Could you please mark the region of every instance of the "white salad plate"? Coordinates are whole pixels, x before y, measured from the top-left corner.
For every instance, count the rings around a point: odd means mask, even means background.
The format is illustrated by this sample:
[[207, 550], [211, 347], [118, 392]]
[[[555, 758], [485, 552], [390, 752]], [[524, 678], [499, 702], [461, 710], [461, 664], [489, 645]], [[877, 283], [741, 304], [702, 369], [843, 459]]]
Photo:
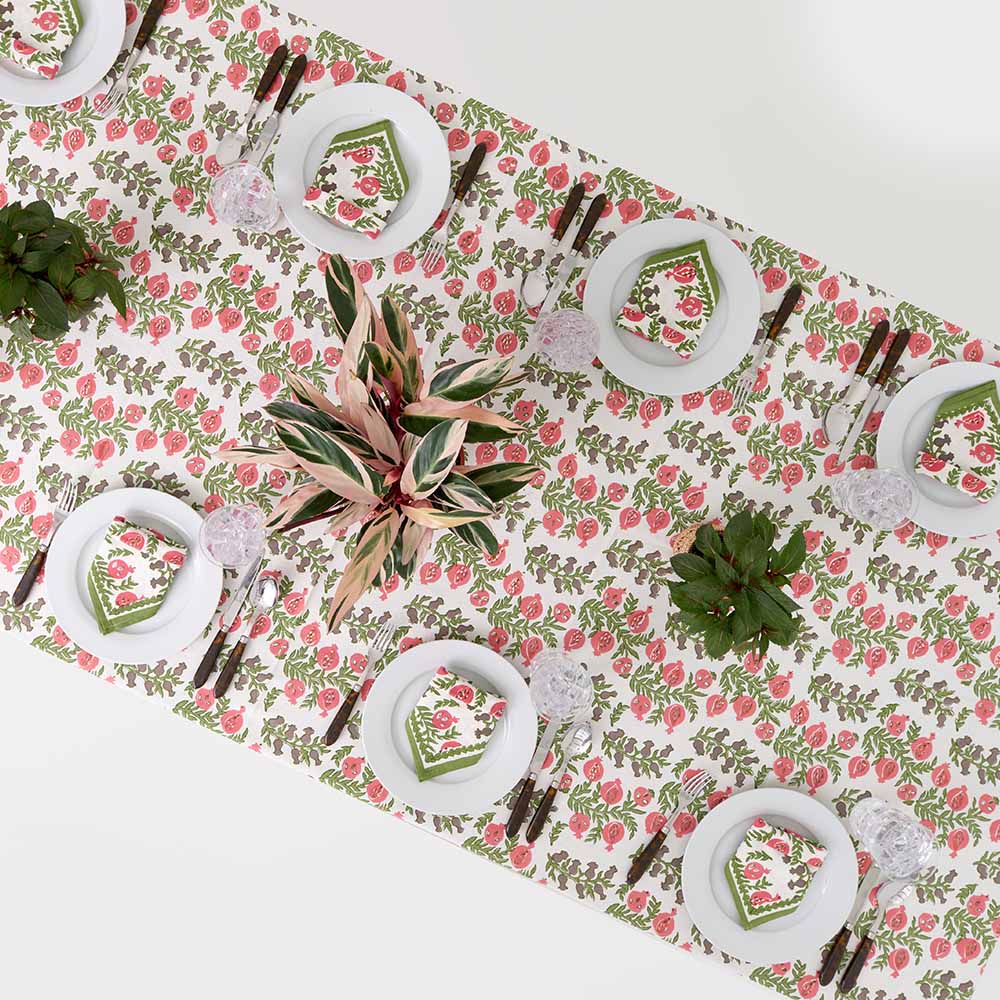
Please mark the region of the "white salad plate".
[[126, 24], [124, 3], [116, 0], [77, 0], [83, 26], [64, 55], [61, 71], [53, 78], [47, 79], [6, 59], [0, 60], [0, 100], [9, 104], [40, 107], [60, 104], [87, 93], [105, 77], [117, 59], [123, 47]]
[[917, 496], [912, 521], [925, 529], [954, 537], [970, 537], [989, 533], [1000, 528], [1000, 492], [988, 502], [982, 503], [956, 489], [915, 471], [916, 458], [930, 431], [939, 405], [949, 396], [993, 379], [1000, 390], [1000, 368], [977, 362], [950, 362], [930, 369], [915, 377], [893, 396], [882, 418], [877, 437], [877, 466], [902, 472], [913, 483]]
[[[847, 920], [858, 889], [857, 855], [844, 825], [829, 808], [804, 793], [782, 788], [761, 788], [733, 795], [710, 811], [697, 827], [686, 846], [682, 867], [682, 889], [685, 906], [701, 934], [729, 956], [763, 965], [798, 959], [813, 960]], [[724, 869], [738, 848], [755, 817], [762, 816], [770, 823], [800, 833], [823, 845], [828, 852], [796, 911], [746, 931], [740, 923]]]
[[[739, 365], [752, 345], [760, 321], [761, 305], [758, 281], [749, 260], [726, 233], [697, 221], [670, 218], [647, 222], [625, 231], [598, 257], [587, 280], [583, 308], [597, 323], [600, 330], [599, 359], [615, 376], [632, 387], [661, 396], [678, 396], [714, 385]], [[617, 326], [617, 315], [628, 297], [644, 262], [654, 253], [704, 239], [720, 283], [720, 299], [691, 357], [684, 360], [668, 347], [650, 342]]]
[[[420, 811], [442, 815], [466, 815], [484, 812], [512, 789], [528, 767], [537, 739], [537, 716], [525, 681], [510, 662], [486, 647], [460, 640], [437, 640], [412, 647], [393, 660], [380, 672], [365, 702], [361, 734], [368, 764], [392, 796]], [[441, 665], [506, 700], [506, 708], [495, 728], [483, 757], [474, 765], [420, 782], [416, 774], [404, 723]]]
[[[150, 488], [126, 488], [104, 492], [81, 505], [66, 520], [55, 535], [46, 561], [45, 580], [48, 596], [57, 623], [79, 647], [105, 661], [127, 664], [149, 664], [173, 656], [203, 633], [218, 606], [224, 572], [200, 551], [198, 540], [202, 517], [181, 500]], [[160, 609], [152, 617], [108, 635], [101, 635], [87, 588], [88, 571], [109, 524], [119, 515], [141, 527], [155, 529], [188, 549], [184, 565], [175, 573]]]
[[[389, 87], [368, 83], [342, 85], [313, 97], [284, 125], [275, 156], [273, 171], [276, 192], [289, 224], [300, 236], [322, 250], [343, 255], [354, 260], [386, 257], [411, 245], [432, 227], [444, 204], [449, 189], [451, 170], [450, 158], [444, 134], [425, 108], [410, 96]], [[303, 205], [303, 199], [334, 136], [384, 119], [390, 120], [409, 181], [409, 189], [376, 239], [344, 227]]]

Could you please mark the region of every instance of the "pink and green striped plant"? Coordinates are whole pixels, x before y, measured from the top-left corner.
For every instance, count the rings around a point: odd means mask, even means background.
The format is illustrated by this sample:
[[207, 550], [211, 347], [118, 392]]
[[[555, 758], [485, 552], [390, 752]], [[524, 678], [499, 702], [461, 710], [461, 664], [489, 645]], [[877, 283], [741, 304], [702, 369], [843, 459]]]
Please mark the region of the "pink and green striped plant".
[[292, 399], [267, 405], [282, 447], [225, 448], [219, 456], [230, 463], [261, 463], [305, 474], [273, 510], [268, 526], [283, 532], [314, 521], [328, 520], [331, 533], [361, 523], [353, 555], [341, 578], [328, 612], [328, 628], [337, 628], [366, 589], [397, 574], [406, 581], [428, 549], [435, 530], [448, 529], [470, 545], [492, 556], [498, 552], [498, 540], [486, 522], [499, 512], [499, 504], [525, 487], [541, 470], [528, 463], [465, 464], [464, 445], [510, 439], [525, 428], [478, 405], [488, 394], [521, 380], [510, 373], [510, 360], [490, 359], [445, 364], [425, 379], [413, 331], [404, 311], [390, 296], [381, 299], [381, 315], [377, 315], [354, 268], [343, 257], [333, 256], [325, 278], [335, 328], [345, 344], [335, 383], [339, 405], [294, 372], [285, 372]]

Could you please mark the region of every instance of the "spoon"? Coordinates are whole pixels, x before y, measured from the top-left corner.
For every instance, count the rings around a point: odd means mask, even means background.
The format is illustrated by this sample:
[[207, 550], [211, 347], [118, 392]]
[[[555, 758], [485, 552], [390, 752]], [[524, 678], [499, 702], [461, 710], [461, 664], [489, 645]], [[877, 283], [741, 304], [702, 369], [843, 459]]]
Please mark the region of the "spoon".
[[551, 777], [549, 784], [532, 818], [527, 831], [527, 842], [532, 843], [536, 841], [543, 828], [557, 792], [562, 783], [562, 778], [566, 772], [569, 761], [587, 752], [592, 744], [593, 735], [591, 721], [585, 721], [571, 728], [564, 738], [560, 753], [561, 769], [558, 780], [554, 771]]
[[271, 577], [260, 577], [256, 582], [251, 603], [252, 612], [245, 617], [244, 629], [239, 640], [229, 656], [214, 687], [215, 698], [219, 699], [224, 696], [240, 664], [250, 636], [250, 632], [258, 614], [270, 610], [277, 600], [278, 588], [276, 581]]
[[547, 273], [550, 260], [558, 248], [583, 199], [586, 190], [583, 183], [577, 183], [570, 191], [551, 238], [549, 246], [544, 249], [542, 259], [537, 267], [525, 272], [521, 288], [522, 299], [530, 309], [541, 305], [545, 299], [549, 286]]

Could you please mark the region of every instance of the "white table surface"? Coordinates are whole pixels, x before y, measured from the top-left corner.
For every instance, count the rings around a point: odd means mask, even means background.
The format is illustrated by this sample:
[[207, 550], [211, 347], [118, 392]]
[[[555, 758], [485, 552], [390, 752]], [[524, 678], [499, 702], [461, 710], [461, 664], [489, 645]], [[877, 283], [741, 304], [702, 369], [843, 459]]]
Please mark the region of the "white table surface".
[[[2, 877], [0, 993], [26, 1000], [71, 995], [116, 998], [259, 997], [403, 995], [419, 1000], [449, 993], [484, 1000], [517, 996], [644, 996], [670, 988], [673, 996], [765, 996], [756, 986], [498, 869], [166, 714], [161, 709], [0, 636], [0, 870]], [[995, 317], [995, 235], [1000, 228], [1000, 131], [995, 112], [999, 14], [981, 4], [846, 0], [836, 3], [621, 0], [605, 5], [558, 0], [471, 4], [466, 0], [332, 4], [325, 0], [293, 0], [290, 8], [321, 23], [933, 310], [986, 336], [1000, 336]], [[983, 998], [1000, 992], [999, 960], [978, 985]], [[679, 79], [685, 101], [665, 99], [658, 88]], [[44, 714], [19, 714], [18, 703], [30, 695]]]

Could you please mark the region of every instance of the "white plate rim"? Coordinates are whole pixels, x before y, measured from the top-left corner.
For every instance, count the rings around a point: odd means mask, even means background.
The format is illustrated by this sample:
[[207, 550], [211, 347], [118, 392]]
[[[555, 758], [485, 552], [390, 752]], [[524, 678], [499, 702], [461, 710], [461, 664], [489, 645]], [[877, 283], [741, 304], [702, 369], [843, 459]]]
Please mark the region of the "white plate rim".
[[[153, 663], [176, 654], [202, 633], [216, 611], [223, 581], [223, 570], [209, 561], [197, 548], [197, 538], [202, 519], [200, 514], [180, 499], [153, 489], [137, 487], [107, 490], [82, 504], [68, 517], [54, 536], [46, 563], [45, 585], [51, 609], [59, 626], [82, 649], [108, 662], [136, 665]], [[99, 530], [123, 510], [130, 510], [133, 517], [143, 514], [177, 523], [194, 543], [189, 550], [188, 560], [199, 560], [199, 577], [183, 611], [159, 629], [141, 634], [117, 632], [102, 636], [90, 611], [83, 603], [76, 583], [80, 549]], [[150, 645], [156, 649], [154, 655], [149, 655]]]
[[85, 32], [94, 19], [100, 18], [93, 46], [80, 62], [70, 70], [58, 74], [52, 79], [23, 77], [9, 70], [0, 62], [0, 99], [10, 104], [21, 106], [47, 107], [61, 104], [86, 94], [104, 78], [115, 63], [123, 47], [126, 29], [125, 4], [98, 0], [78, 0]]
[[[734, 958], [765, 964], [810, 957], [829, 941], [846, 920], [857, 893], [856, 852], [846, 828], [833, 811], [807, 794], [792, 789], [767, 787], [734, 794], [711, 810], [696, 828], [685, 849], [682, 865], [682, 890], [685, 908], [700, 933], [722, 951]], [[714, 897], [710, 879], [714, 852], [720, 839], [742, 820], [774, 813], [786, 816], [813, 832], [829, 851], [824, 866], [835, 864], [840, 857], [853, 860], [853, 877], [832, 877], [822, 905], [815, 907], [804, 921], [781, 930], [768, 929], [767, 925], [747, 931], [720, 909]]]
[[[529, 765], [537, 737], [537, 717], [527, 685], [513, 664], [488, 647], [464, 640], [442, 639], [418, 644], [395, 657], [378, 675], [364, 704], [361, 735], [366, 760], [378, 779], [394, 798], [420, 811], [436, 815], [477, 815], [489, 809], [515, 786]], [[475, 671], [486, 675], [499, 694], [507, 699], [505, 714], [510, 728], [508, 739], [511, 744], [503, 759], [476, 781], [453, 784], [431, 780], [419, 782], [411, 769], [401, 763], [390, 731], [392, 715], [400, 696], [419, 674], [427, 673], [428, 681], [438, 665], [456, 665], [464, 661]]]
[[968, 506], [949, 506], [934, 499], [925, 491], [937, 485], [926, 477], [918, 475], [913, 468], [913, 456], [908, 459], [904, 451], [908, 427], [915, 414], [930, 401], [994, 379], [1000, 388], [1000, 368], [983, 362], [954, 361], [932, 367], [911, 379], [891, 399], [882, 416], [876, 440], [876, 466], [903, 472], [915, 487], [917, 498], [911, 521], [924, 528], [950, 537], [972, 537], [988, 534], [1000, 528], [1000, 494], [984, 505], [971, 499]]
[[[373, 83], [349, 83], [315, 95], [293, 115], [283, 129], [274, 157], [273, 174], [276, 192], [289, 225], [304, 240], [326, 252], [342, 254], [353, 260], [384, 258], [410, 246], [432, 227], [444, 204], [450, 186], [451, 161], [445, 136], [426, 108], [409, 95], [387, 86]], [[374, 239], [338, 226], [302, 205], [304, 192], [302, 150], [308, 150], [317, 134], [338, 118], [368, 115], [387, 118], [395, 122], [405, 122], [422, 155], [420, 189], [414, 203], [399, 222], [390, 221], [380, 235]]]
[[[620, 380], [640, 390], [662, 396], [677, 396], [704, 389], [717, 383], [738, 366], [750, 348], [759, 326], [761, 311], [761, 295], [758, 280], [750, 261], [729, 235], [717, 228], [694, 220], [667, 218], [640, 223], [621, 233], [598, 257], [587, 279], [584, 296], [584, 309], [598, 324], [600, 336], [598, 355], [603, 365]], [[613, 302], [615, 285], [623, 271], [639, 257], [667, 247], [683, 245], [701, 239], [708, 241], [712, 259], [727, 297], [726, 326], [711, 350], [680, 365], [660, 366], [644, 362], [624, 346], [623, 337], [634, 336], [616, 327], [615, 316], [621, 304]]]

